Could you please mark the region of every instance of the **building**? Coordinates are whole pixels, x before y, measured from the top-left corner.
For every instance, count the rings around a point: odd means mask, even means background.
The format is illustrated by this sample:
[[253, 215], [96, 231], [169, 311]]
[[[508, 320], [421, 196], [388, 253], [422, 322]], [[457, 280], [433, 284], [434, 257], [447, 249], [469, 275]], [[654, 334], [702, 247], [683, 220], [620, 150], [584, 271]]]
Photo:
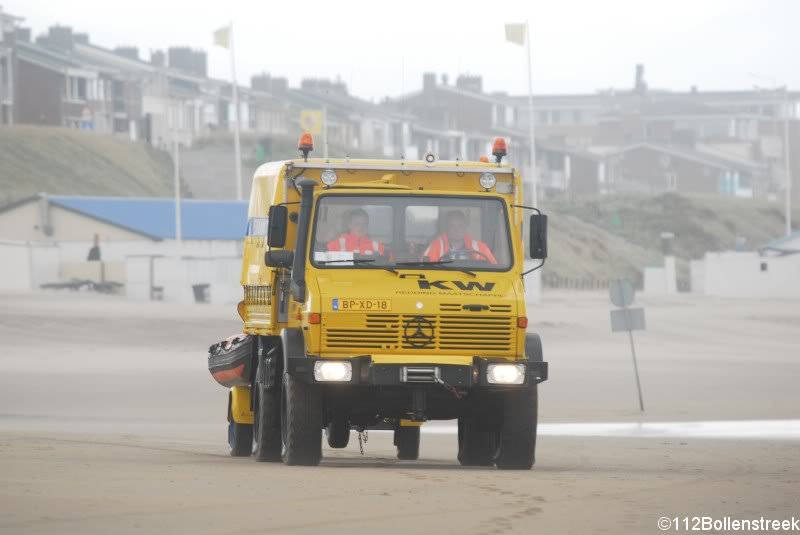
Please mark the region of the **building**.
[[[15, 99], [14, 86], [16, 60], [14, 43], [17, 39], [17, 25], [22, 19], [3, 12], [0, 5], [0, 125], [8, 125], [14, 123], [14, 109]], [[24, 38], [25, 33], [20, 31], [20, 37]]]
[[[131, 298], [190, 302], [196, 299], [219, 302], [236, 302], [241, 296], [239, 273], [241, 266], [242, 240], [247, 226], [247, 203], [238, 201], [181, 200], [182, 241], [179, 248], [175, 238], [175, 204], [173, 199], [63, 196], [41, 194], [0, 208], [0, 252], [4, 259], [4, 276], [0, 288], [16, 290], [36, 289], [48, 284], [87, 281], [118, 284]], [[99, 243], [100, 261], [88, 260], [89, 251], [95, 243]], [[201, 299], [198, 292], [207, 294]]]
[[447, 76], [443, 74], [439, 83], [434, 73], [424, 73], [421, 90], [410, 93], [385, 103], [410, 121], [411, 144], [420, 155], [430, 151], [442, 159], [467, 159], [476, 160], [482, 156], [490, 155], [493, 137], [503, 136], [509, 143], [509, 161], [524, 166], [528, 165], [527, 131], [521, 129], [516, 109], [509, 103], [506, 95], [488, 95], [482, 92], [482, 77], [470, 75], [460, 75], [454, 84], [450, 84]]
[[740, 197], [753, 197], [763, 188], [768, 176], [766, 166], [745, 158], [699, 151], [689, 146], [644, 142], [632, 143], [628, 145], [578, 148], [565, 146], [549, 142], [541, 142], [537, 148], [537, 158], [541, 173], [543, 191], [551, 197], [566, 194], [570, 196], [588, 196], [618, 193], [656, 194], [673, 191], [685, 193], [715, 193]]
[[[302, 110], [315, 110], [323, 112], [327, 125], [326, 134], [329, 147], [344, 151], [344, 154], [335, 154], [335, 156], [358, 155], [374, 157], [399, 158], [406, 155], [409, 126], [409, 120], [403, 118], [401, 114], [357, 97], [350, 95], [345, 84], [339, 80], [308, 78], [301, 80], [300, 88], [288, 90], [284, 96], [289, 102], [291, 116], [299, 118]], [[295, 133], [299, 134], [300, 130], [298, 121]], [[325, 149], [320, 144], [319, 149]]]

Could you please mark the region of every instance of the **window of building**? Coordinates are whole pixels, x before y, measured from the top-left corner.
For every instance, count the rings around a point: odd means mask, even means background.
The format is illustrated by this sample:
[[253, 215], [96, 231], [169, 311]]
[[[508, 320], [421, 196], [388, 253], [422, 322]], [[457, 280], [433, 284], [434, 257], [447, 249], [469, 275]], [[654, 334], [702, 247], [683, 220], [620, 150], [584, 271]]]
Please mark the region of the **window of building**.
[[541, 111], [538, 113], [539, 117], [538, 122], [543, 125], [549, 124], [549, 113], [546, 111]]
[[674, 192], [672, 191], [677, 191], [677, 173], [666, 173], [666, 187], [667, 191]]

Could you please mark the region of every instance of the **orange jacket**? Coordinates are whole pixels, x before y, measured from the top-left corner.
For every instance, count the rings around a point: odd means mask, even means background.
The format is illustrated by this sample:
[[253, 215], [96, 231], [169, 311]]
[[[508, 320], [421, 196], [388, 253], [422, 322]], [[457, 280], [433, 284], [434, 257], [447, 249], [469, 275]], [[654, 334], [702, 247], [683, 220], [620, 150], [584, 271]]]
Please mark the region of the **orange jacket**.
[[[473, 254], [472, 257], [477, 260], [486, 260], [493, 264], [497, 264], [497, 261], [488, 246], [483, 242], [472, 238], [468, 235], [464, 235], [464, 250], [470, 250], [482, 254]], [[428, 257], [432, 261], [438, 261], [450, 251], [449, 239], [447, 233], [443, 233], [434, 239], [423, 255]]]
[[328, 242], [327, 247], [327, 251], [344, 251], [358, 253], [363, 255], [384, 254], [384, 245], [377, 241], [371, 239], [365, 236], [360, 236], [350, 233], [342, 233], [339, 237]]

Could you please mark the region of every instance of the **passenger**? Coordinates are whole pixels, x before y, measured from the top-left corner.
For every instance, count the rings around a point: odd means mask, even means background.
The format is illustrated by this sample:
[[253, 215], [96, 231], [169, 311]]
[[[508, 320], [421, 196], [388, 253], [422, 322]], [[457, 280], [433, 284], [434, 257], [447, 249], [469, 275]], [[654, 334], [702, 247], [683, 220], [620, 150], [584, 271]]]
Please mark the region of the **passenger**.
[[369, 221], [369, 217], [366, 211], [362, 209], [355, 209], [348, 212], [345, 217], [345, 228], [348, 230], [327, 243], [327, 251], [342, 251], [358, 253], [364, 255], [384, 255], [384, 245], [377, 241], [370, 238], [367, 232]]
[[492, 264], [498, 264], [491, 250], [484, 242], [472, 238], [466, 231], [466, 217], [462, 211], [452, 211], [447, 213], [445, 220], [445, 232], [436, 237], [431, 243], [423, 255], [431, 261], [463, 259], [464, 258], [487, 261]]

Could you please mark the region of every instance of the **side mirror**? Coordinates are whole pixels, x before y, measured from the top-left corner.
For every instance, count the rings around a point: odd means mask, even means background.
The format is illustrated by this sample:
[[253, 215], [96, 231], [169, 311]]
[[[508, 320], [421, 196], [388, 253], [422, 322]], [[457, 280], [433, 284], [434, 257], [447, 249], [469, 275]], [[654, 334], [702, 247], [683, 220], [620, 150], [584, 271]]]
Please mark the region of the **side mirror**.
[[275, 250], [265, 252], [265, 265], [269, 267], [278, 268], [284, 268], [288, 269], [292, 267], [294, 256], [294, 252], [289, 250]]
[[542, 260], [547, 259], [547, 215], [541, 214], [535, 214], [530, 216], [529, 240], [529, 251], [531, 259]]
[[284, 205], [277, 205], [269, 207], [269, 218], [267, 240], [268, 247], [281, 248], [285, 247], [288, 222], [288, 208]]

